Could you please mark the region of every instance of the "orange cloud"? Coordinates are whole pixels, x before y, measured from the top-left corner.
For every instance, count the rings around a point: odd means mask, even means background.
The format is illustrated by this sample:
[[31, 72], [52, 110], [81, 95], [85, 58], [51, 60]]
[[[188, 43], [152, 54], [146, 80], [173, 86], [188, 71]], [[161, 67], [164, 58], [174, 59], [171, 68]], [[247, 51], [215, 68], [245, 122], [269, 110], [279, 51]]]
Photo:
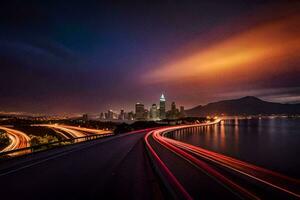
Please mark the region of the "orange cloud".
[[146, 80], [150, 82], [174, 82], [178, 80], [185, 81], [198, 81], [202, 80], [213, 83], [219, 80], [221, 74], [223, 78], [229, 79], [234, 77], [238, 80], [243, 75], [247, 76], [247, 79], [256, 79], [260, 74], [267, 73], [280, 73], [289, 70], [283, 62], [292, 59], [299, 59], [300, 45], [300, 14], [286, 17], [281, 19], [256, 26], [244, 32], [235, 35], [229, 38], [200, 50], [180, 58], [176, 58], [164, 65], [159, 67], [147, 74]]

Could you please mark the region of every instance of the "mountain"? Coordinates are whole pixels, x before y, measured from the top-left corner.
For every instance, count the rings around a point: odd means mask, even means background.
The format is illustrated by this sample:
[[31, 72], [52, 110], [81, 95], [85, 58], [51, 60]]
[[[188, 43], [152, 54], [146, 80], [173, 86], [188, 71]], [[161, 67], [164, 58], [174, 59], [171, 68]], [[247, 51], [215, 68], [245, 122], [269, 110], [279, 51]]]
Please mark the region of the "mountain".
[[225, 100], [208, 104], [204, 106], [200, 105], [186, 111], [187, 116], [194, 117], [204, 116], [211, 115], [219, 115], [223, 114], [228, 115], [256, 115], [260, 114], [264, 115], [279, 114], [285, 114], [289, 115], [300, 114], [300, 104], [288, 104], [276, 103], [264, 101], [256, 97], [251, 96], [247, 96], [239, 99]]

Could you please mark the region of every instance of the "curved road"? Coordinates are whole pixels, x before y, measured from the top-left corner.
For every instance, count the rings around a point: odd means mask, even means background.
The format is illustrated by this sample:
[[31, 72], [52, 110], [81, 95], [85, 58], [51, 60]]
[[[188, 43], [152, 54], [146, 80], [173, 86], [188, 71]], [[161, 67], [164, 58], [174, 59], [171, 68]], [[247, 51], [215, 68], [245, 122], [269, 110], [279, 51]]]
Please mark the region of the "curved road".
[[93, 129], [89, 128], [81, 127], [66, 125], [59, 125], [59, 127], [67, 128], [69, 129], [76, 130], [92, 134], [103, 134], [112, 133], [112, 131], [97, 129]]
[[0, 184], [1, 192], [0, 197], [6, 197], [6, 199], [28, 199], [32, 200], [37, 199], [118, 199], [162, 199], [164, 193], [159, 181], [152, 169], [146, 152], [144, 146], [143, 138], [147, 131], [138, 131], [93, 141], [81, 143], [63, 148], [59, 148], [27, 156], [22, 158], [18, 158], [5, 162], [0, 165]]
[[165, 137], [166, 133], [174, 130], [215, 124], [213, 123], [177, 126], [137, 131], [111, 137], [68, 146], [34, 154], [6, 161], [0, 165], [0, 180], [1, 196], [11, 199], [108, 199], [231, 199], [299, 199], [300, 181], [296, 180], [266, 169], [226, 156]]
[[2, 150], [2, 152], [7, 151], [13, 150], [21, 148], [29, 147], [29, 143], [30, 139], [26, 134], [20, 131], [13, 129], [2, 126], [0, 126], [0, 129], [5, 131], [8, 135], [9, 139], [10, 137], [11, 142], [6, 148]]
[[186, 199], [241, 199], [300, 199], [300, 181], [266, 169], [220, 154], [206, 150], [202, 148], [191, 145], [165, 137], [166, 133], [183, 128], [194, 128], [201, 126], [211, 125], [215, 123], [206, 123], [206, 124], [183, 126], [178, 126], [163, 128], [151, 132], [146, 135], [145, 140], [147, 147], [155, 159], [155, 163], [159, 165], [162, 177], [166, 179], [172, 189], [175, 196], [180, 196]]
[[81, 137], [92, 134], [104, 134], [111, 133], [113, 132], [109, 131], [94, 129], [86, 128], [74, 126], [65, 125], [53, 124], [39, 124], [31, 126], [38, 126], [47, 127], [53, 129], [56, 133], [60, 134], [65, 138], [69, 138], [65, 133], [66, 133], [72, 137], [74, 137], [72, 138]]

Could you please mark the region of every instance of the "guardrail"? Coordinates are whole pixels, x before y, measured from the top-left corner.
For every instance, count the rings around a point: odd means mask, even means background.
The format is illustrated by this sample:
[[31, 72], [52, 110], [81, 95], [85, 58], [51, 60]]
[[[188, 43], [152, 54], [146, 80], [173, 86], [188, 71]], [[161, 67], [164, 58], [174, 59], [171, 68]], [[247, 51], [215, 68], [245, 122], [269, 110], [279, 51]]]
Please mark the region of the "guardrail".
[[86, 141], [88, 141], [105, 137], [110, 136], [115, 134], [112, 133], [109, 133], [105, 134], [96, 134], [80, 137], [63, 140], [55, 142], [48, 143], [39, 145], [36, 145], [24, 148], [17, 149], [9, 151], [0, 152], [0, 159], [13, 157], [40, 151], [45, 151], [43, 150], [51, 149], [55, 147], [63, 146], [72, 144], [79, 143]]

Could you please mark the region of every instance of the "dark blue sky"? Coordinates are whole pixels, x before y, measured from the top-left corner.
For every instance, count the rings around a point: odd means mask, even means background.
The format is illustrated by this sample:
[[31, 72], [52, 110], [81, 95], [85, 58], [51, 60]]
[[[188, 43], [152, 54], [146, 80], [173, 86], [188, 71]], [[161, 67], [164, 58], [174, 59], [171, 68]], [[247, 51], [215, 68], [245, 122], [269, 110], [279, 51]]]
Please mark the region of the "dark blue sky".
[[[184, 92], [177, 92], [176, 86], [167, 83], [153, 84], [145, 84], [140, 78], [175, 55], [181, 53], [181, 48], [200, 39], [206, 38], [210, 39], [207, 33], [225, 24], [229, 25], [213, 39], [219, 39], [231, 35], [231, 25], [238, 21], [240, 17], [251, 18], [260, 10], [279, 4], [273, 1], [257, 1], [253, 0], [227, 1], [166, 1], [162, 3], [145, 3], [141, 1], [130, 1], [126, 3], [114, 1], [103, 2], [99, 1], [44, 1], [23, 1], [11, 0], [0, 4], [0, 67], [1, 71], [0, 88], [0, 111], [18, 111], [40, 113], [62, 113], [99, 112], [110, 108], [119, 109], [123, 107], [127, 109], [133, 109], [134, 103], [138, 101], [143, 102], [147, 105], [158, 100], [161, 92], [165, 92], [167, 97], [187, 106], [208, 102], [217, 99], [215, 95], [210, 97], [209, 93], [201, 94], [195, 93], [195, 88], [188, 94], [189, 88], [185, 88]], [[299, 93], [297, 82], [293, 81], [286, 83], [284, 79], [276, 88], [286, 88], [287, 92]], [[246, 29], [248, 23], [238, 23], [235, 30]]]

